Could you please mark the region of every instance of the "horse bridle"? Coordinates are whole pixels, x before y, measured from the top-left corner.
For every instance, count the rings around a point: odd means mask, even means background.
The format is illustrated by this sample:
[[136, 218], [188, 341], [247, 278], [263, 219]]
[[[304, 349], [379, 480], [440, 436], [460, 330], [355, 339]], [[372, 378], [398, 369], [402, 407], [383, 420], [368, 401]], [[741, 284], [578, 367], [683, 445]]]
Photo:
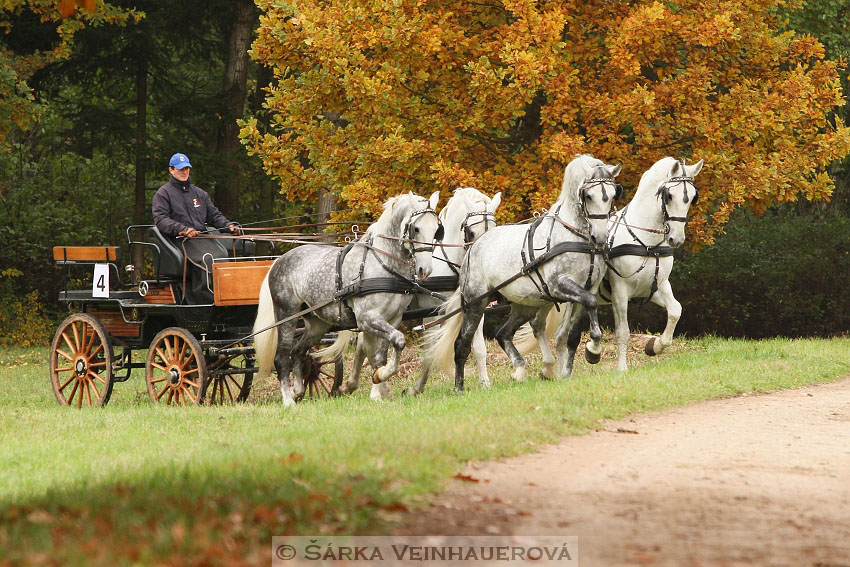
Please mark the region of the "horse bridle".
[[584, 218], [588, 220], [594, 219], [598, 220], [607, 219], [610, 213], [590, 214], [587, 210], [586, 198], [587, 192], [589, 186], [601, 185], [603, 196], [603, 201], [607, 200], [607, 194], [605, 190], [605, 184], [612, 184], [614, 187], [614, 193], [611, 199], [616, 200], [622, 196], [623, 190], [623, 186], [615, 181], [613, 177], [606, 177], [602, 178], [594, 178], [586, 179], [582, 184], [579, 191], [581, 197], [579, 207]]
[[[472, 244], [475, 239], [472, 231], [472, 227], [482, 223], [485, 223], [484, 232], [489, 231], [489, 222], [491, 219], [495, 227], [495, 216], [493, 212], [485, 210], [481, 211], [477, 211], [469, 212], [461, 224], [461, 228], [463, 232], [464, 240], [464, 247], [467, 248]], [[473, 223], [467, 222], [474, 216], [480, 216], [483, 218]]]
[[[434, 241], [442, 241], [444, 234], [444, 228], [436, 211], [428, 205], [427, 207], [414, 211], [409, 216], [402, 234], [407, 243], [415, 244], [423, 242], [414, 239], [410, 233], [413, 226], [414, 220], [417, 217], [424, 214], [433, 214], [437, 220], [438, 228], [434, 236]], [[408, 250], [413, 254], [421, 252], [429, 252], [433, 253], [435, 247], [433, 244], [429, 246], [414, 247]]]
[[[683, 202], [687, 203], [687, 188], [688, 182], [694, 189], [694, 195], [691, 201], [691, 206], [697, 202], [699, 195], [698, 190], [694, 184], [694, 176], [681, 175], [670, 178], [660, 185], [655, 195], [661, 197], [662, 211], [664, 218], [665, 235], [670, 233], [669, 222], [677, 222], [688, 223], [688, 217], [676, 217], [670, 216], [667, 210], [666, 203], [672, 187], [681, 183], [683, 186]], [[678, 160], [683, 172], [686, 172], [684, 160]]]

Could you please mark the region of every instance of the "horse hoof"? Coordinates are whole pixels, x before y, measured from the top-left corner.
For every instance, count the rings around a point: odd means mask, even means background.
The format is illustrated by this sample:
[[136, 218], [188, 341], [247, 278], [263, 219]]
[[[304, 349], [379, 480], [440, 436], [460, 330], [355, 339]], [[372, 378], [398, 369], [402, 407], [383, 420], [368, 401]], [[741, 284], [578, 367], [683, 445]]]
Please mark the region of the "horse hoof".
[[552, 380], [552, 377], [551, 376], [547, 376], [544, 372], [540, 372], [540, 379], [544, 381], [548, 381]]
[[381, 381], [379, 374], [379, 371], [376, 370], [373, 374], [372, 377], [372, 383], [376, 385], [382, 383], [382, 379]]
[[646, 342], [645, 347], [645, 351], [646, 355], [651, 356], [656, 356], [655, 347], [655, 343], [657, 339], [656, 337], [652, 337]]
[[596, 364], [600, 362], [601, 358], [601, 353], [593, 353], [587, 346], [585, 350], [585, 355], [586, 361], [590, 364]]

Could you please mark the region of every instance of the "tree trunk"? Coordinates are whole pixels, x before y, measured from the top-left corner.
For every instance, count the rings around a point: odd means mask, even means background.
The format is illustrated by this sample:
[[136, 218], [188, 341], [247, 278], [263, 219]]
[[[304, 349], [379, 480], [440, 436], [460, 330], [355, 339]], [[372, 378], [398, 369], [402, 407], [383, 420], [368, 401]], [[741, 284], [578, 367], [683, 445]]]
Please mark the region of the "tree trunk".
[[[146, 128], [147, 116], [147, 77], [148, 71], [146, 59], [141, 58], [136, 69], [136, 116], [134, 204], [133, 223], [137, 225], [145, 224], [147, 217], [146, 181], [146, 166], [147, 144]], [[132, 262], [136, 267], [136, 276], [141, 275], [141, 268], [144, 263], [144, 247], [136, 246], [133, 251]]]
[[[331, 213], [335, 210], [335, 202], [332, 193], [326, 189], [323, 188], [318, 190], [318, 200], [319, 206], [317, 223], [325, 223], [329, 221]], [[333, 241], [333, 234], [329, 234], [321, 240], [328, 241]]]
[[247, 86], [248, 56], [255, 17], [255, 7], [252, 0], [238, 0], [233, 3], [233, 22], [227, 42], [227, 58], [221, 92], [222, 111], [217, 143], [217, 157], [222, 167], [222, 175], [216, 189], [216, 204], [226, 216], [232, 220], [239, 214], [239, 182], [244, 157], [238, 137], [239, 128], [236, 121], [243, 116]]

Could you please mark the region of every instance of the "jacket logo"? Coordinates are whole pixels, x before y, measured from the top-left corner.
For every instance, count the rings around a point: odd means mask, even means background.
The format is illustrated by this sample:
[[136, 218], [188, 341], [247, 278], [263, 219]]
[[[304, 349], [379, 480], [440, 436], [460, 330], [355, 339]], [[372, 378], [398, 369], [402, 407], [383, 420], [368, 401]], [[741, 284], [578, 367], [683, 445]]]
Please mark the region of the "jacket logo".
[[197, 199], [198, 198], [193, 198], [193, 204], [195, 208], [201, 207], [200, 206], [200, 205]]

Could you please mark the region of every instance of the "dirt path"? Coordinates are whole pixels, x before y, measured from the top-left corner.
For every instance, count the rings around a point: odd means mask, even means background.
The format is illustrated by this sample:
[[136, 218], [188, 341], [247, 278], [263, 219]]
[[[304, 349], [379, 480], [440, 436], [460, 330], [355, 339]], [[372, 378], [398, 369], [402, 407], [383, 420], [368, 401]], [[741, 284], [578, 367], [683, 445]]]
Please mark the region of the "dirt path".
[[839, 382], [766, 395], [712, 401], [666, 412], [638, 416], [619, 422], [606, 422], [603, 429], [586, 436], [568, 438], [537, 453], [498, 462], [471, 463], [464, 474], [472, 478], [454, 481], [433, 501], [429, 509], [406, 518], [395, 533], [417, 535], [464, 533], [474, 535], [516, 534], [578, 536], [580, 565], [605, 567], [624, 565], [778, 565], [824, 567], [850, 567], [850, 378]]

